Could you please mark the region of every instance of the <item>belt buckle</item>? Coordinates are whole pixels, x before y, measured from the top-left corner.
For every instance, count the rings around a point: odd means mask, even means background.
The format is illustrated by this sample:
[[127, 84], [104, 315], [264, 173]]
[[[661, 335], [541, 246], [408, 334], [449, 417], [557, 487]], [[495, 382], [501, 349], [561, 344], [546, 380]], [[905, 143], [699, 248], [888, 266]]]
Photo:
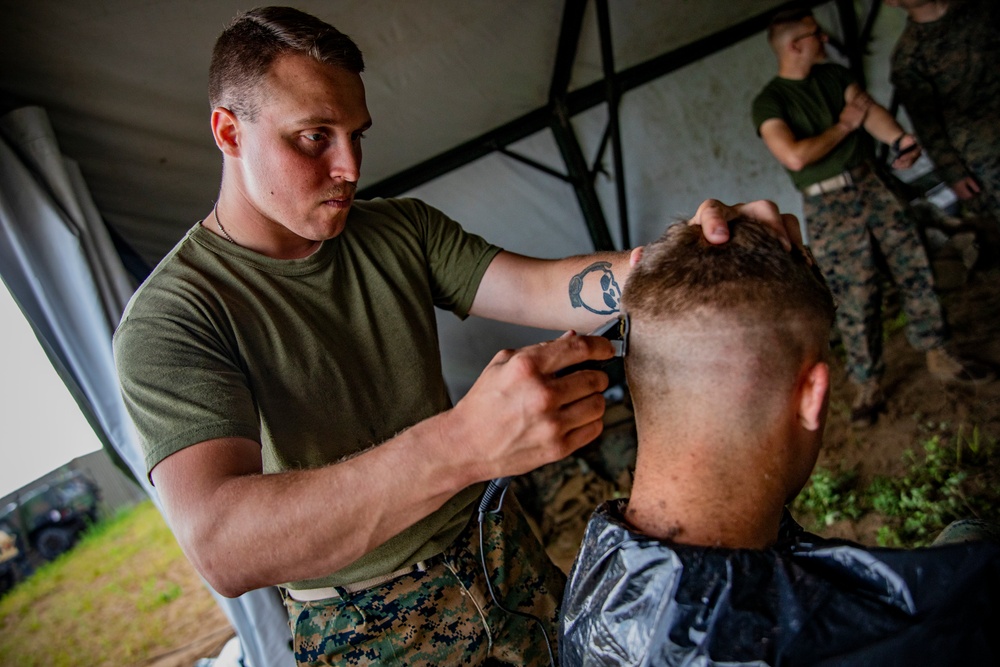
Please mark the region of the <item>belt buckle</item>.
[[386, 584], [401, 577], [418, 572], [425, 572], [433, 563], [432, 558], [420, 561], [390, 573], [357, 582], [336, 587], [327, 587], [301, 590], [285, 589], [290, 597], [301, 602], [311, 602], [342, 597], [340, 589], [349, 594], [357, 593]]
[[326, 600], [336, 599], [341, 597], [340, 592], [334, 587], [299, 590], [296, 589], [282, 588], [284, 595], [298, 602], [318, 602]]

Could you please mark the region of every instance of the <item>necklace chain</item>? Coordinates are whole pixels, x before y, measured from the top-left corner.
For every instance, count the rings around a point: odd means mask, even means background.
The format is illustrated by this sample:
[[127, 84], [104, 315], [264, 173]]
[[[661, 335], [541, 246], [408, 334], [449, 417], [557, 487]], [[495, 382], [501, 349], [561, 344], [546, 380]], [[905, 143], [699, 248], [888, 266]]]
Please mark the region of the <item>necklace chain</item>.
[[217, 211], [217, 204], [213, 209], [213, 214], [216, 220], [218, 226], [220, 230], [227, 240], [235, 245], [237, 245], [234, 239], [230, 235], [227, 231], [222, 224]]

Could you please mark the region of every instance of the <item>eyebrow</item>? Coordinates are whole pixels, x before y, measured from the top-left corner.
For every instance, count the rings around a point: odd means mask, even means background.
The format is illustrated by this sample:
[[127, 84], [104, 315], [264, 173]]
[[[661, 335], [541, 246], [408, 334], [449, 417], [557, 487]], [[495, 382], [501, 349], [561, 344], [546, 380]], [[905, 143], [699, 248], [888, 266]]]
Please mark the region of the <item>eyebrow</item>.
[[[300, 126], [336, 125], [340, 123], [337, 119], [329, 117], [322, 117], [314, 116], [297, 120], [294, 124]], [[369, 129], [373, 124], [370, 118], [358, 128], [363, 131]]]

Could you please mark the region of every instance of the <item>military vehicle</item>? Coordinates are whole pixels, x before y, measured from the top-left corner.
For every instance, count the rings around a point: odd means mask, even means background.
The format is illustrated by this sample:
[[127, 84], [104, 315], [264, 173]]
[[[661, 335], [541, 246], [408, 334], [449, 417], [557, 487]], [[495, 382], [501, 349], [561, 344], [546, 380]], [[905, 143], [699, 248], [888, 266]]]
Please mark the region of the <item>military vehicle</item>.
[[0, 510], [0, 526], [5, 525], [14, 532], [18, 550], [29, 552], [36, 552], [43, 560], [52, 560], [72, 547], [86, 527], [97, 519], [99, 491], [94, 483], [78, 471], [71, 471], [64, 476], [18, 495], [16, 500]]
[[16, 535], [10, 527], [5, 524], [0, 524], [0, 596], [12, 587], [17, 581], [19, 572], [17, 563], [20, 552], [17, 546]]

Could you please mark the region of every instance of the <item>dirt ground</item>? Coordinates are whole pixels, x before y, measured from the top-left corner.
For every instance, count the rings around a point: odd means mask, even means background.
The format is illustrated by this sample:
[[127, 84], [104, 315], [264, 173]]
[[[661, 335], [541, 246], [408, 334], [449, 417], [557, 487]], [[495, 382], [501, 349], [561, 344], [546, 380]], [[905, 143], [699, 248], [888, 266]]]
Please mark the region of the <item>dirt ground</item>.
[[[850, 426], [849, 413], [854, 394], [844, 377], [842, 367], [837, 369], [823, 451], [819, 464], [831, 469], [841, 464], [845, 467], [857, 467], [864, 481], [875, 475], [894, 475], [903, 472], [903, 453], [936, 430], [954, 432], [961, 427], [966, 434], [977, 426], [982, 435], [995, 440], [1000, 437], [1000, 380], [976, 386], [946, 385], [934, 379], [927, 371], [923, 356], [907, 344], [904, 333], [899, 330], [891, 336], [886, 346], [887, 373], [886, 378], [887, 410], [872, 427], [859, 429]], [[995, 266], [973, 273], [965, 285], [940, 293], [956, 348], [962, 354], [1000, 370], [1000, 268]], [[831, 533], [867, 544], [874, 544], [875, 527], [862, 521], [860, 525], [840, 525]]]
[[194, 637], [188, 642], [186, 637], [184, 643], [172, 650], [154, 657], [145, 662], [141, 663], [141, 667], [193, 667], [200, 659], [218, 656], [228, 641], [236, 634], [220, 609], [216, 608], [216, 612], [209, 615], [204, 619], [208, 625], [199, 627], [194, 634], [187, 637]]
[[167, 605], [163, 608], [168, 617], [157, 620], [175, 639], [175, 645], [171, 648], [160, 651], [134, 667], [192, 667], [201, 658], [217, 656], [227, 642], [235, 633], [223, 611], [213, 600], [207, 588], [187, 559], [177, 559], [167, 571], [162, 573], [162, 578], [176, 582], [185, 593], [176, 602], [184, 603]]

